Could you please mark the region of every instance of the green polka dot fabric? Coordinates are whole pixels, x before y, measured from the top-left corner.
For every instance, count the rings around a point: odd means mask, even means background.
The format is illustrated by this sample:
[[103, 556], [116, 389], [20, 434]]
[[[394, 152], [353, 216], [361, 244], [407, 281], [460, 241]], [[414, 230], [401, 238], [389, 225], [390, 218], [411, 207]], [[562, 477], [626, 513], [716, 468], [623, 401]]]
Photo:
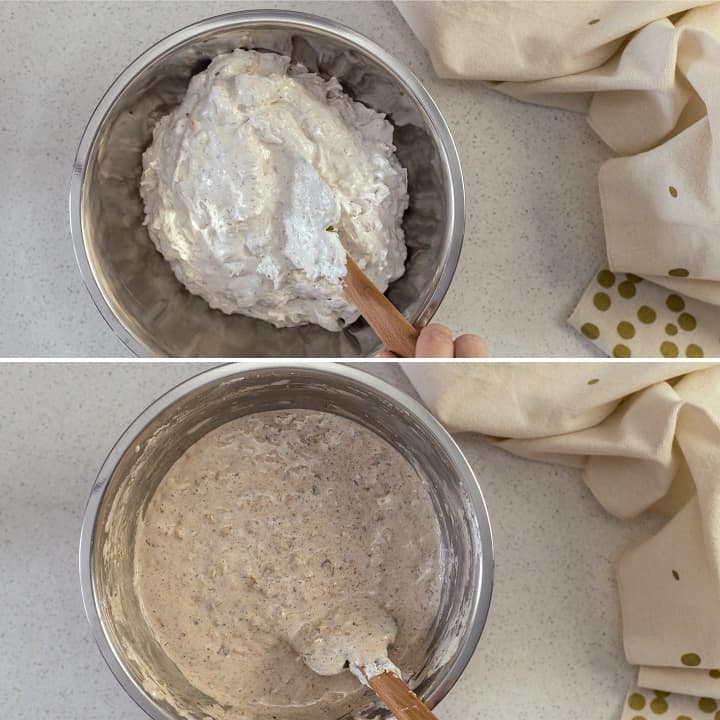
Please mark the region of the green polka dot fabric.
[[682, 696], [691, 696], [696, 698], [707, 697], [720, 697], [720, 668], [708, 667], [712, 662], [703, 659], [699, 653], [693, 652], [681, 654], [680, 659], [681, 667], [658, 667], [640, 666], [637, 684], [643, 687], [661, 687]]
[[695, 696], [654, 689], [648, 689], [638, 686], [629, 692], [624, 705], [621, 720], [666, 720], [720, 720], [720, 701], [716, 698], [709, 696]]
[[[606, 268], [598, 272], [578, 304], [569, 321], [584, 337], [595, 344], [611, 357], [622, 358], [689, 358], [720, 357], [720, 307], [690, 298], [630, 273], [615, 273]], [[683, 268], [670, 268], [678, 277]]]

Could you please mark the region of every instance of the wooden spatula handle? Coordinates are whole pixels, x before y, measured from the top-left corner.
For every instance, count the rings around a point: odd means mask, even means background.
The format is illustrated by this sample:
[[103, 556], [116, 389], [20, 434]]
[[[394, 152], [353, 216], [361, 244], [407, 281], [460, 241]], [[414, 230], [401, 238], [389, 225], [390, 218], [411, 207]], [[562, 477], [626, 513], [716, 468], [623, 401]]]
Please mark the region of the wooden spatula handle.
[[357, 308], [387, 349], [402, 357], [411, 358], [415, 356], [415, 348], [418, 332], [399, 311], [378, 289], [348, 254], [347, 259], [347, 272], [344, 285], [346, 294], [349, 299]]
[[437, 720], [437, 718], [406, 684], [401, 678], [391, 672], [385, 672], [368, 679], [368, 684], [383, 701], [398, 720]]

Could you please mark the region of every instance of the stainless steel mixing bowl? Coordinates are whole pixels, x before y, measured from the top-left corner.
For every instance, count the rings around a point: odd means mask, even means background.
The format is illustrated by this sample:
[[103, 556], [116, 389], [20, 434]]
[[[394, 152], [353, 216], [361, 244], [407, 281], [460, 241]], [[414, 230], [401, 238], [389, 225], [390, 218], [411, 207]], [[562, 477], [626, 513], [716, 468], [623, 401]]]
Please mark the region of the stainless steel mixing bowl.
[[[445, 570], [442, 602], [432, 630], [426, 662], [410, 683], [431, 707], [438, 703], [457, 681], [477, 645], [489, 608], [493, 575], [493, 553], [490, 527], [484, 501], [474, 473], [450, 436], [427, 410], [403, 393], [368, 374], [344, 367], [295, 362], [278, 366], [232, 364], [209, 370], [182, 383], [147, 408], [128, 428], [108, 455], [92, 488], [84, 517], [80, 545], [80, 573], [84, 607], [100, 650], [117, 679], [140, 707], [156, 720], [205, 719], [213, 700], [192, 687], [179, 673], [152, 636], [140, 610], [134, 587], [134, 540], [137, 521], [169, 467], [191, 444], [219, 425], [246, 414], [281, 408], [309, 408], [333, 413], [355, 420], [383, 437], [412, 464], [430, 492], [441, 528]], [[376, 704], [364, 709], [363, 718], [390, 717], [386, 709]]]
[[145, 52], [118, 77], [97, 106], [83, 135], [75, 160], [70, 195], [70, 215], [76, 258], [92, 298], [108, 323], [131, 350], [140, 355], [228, 357], [334, 357], [371, 355], [379, 349], [379, 341], [362, 320], [337, 334], [312, 325], [278, 330], [266, 322], [211, 309], [204, 300], [186, 291], [153, 245], [143, 224], [144, 212], [139, 192], [142, 153], [150, 143], [155, 122], [180, 102], [193, 75], [203, 70], [214, 56], [238, 47], [280, 52], [324, 76], [336, 76], [351, 97], [387, 114], [395, 129], [394, 140], [400, 162], [408, 170], [410, 206], [403, 222], [409, 254], [406, 274], [392, 285], [387, 294], [413, 324], [427, 324], [445, 295], [458, 262], [464, 229], [464, 191], [458, 155], [445, 122], [426, 90], [408, 69], [368, 38], [325, 18], [285, 11], [241, 11], [207, 19], [172, 34]]

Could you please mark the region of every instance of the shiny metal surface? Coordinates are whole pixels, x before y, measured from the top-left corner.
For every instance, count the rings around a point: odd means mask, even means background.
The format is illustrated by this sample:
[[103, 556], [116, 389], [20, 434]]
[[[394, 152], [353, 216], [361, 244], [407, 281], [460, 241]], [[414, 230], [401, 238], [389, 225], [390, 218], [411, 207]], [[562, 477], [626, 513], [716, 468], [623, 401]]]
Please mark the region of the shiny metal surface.
[[[156, 720], [178, 720], [181, 716], [201, 720], [213, 701], [186, 683], [154, 640], [143, 620], [133, 588], [133, 542], [138, 513], [142, 512], [167, 469], [189, 445], [216, 426], [243, 415], [264, 410], [298, 407], [327, 411], [355, 420], [384, 437], [412, 463], [430, 491], [441, 527], [446, 569], [445, 588], [426, 663], [410, 683], [430, 706], [436, 705], [458, 680], [477, 645], [488, 613], [493, 581], [493, 547], [486, 507], [475, 476], [455, 442], [429, 412], [405, 394], [370, 375], [346, 367], [292, 362], [277, 366], [232, 364], [206, 371], [182, 383], [148, 407], [123, 434], [106, 459], [93, 486], [83, 520], [79, 557], [82, 594], [85, 610], [99, 648], [115, 676], [139, 706]], [[375, 704], [362, 710], [364, 718], [388, 718], [389, 712]], [[172, 701], [158, 692], [148, 692], [147, 688], [169, 687]]]
[[406, 274], [392, 285], [387, 294], [413, 324], [424, 325], [430, 320], [448, 289], [459, 258], [464, 228], [464, 189], [458, 155], [446, 124], [428, 93], [410, 71], [369, 39], [335, 22], [307, 14], [284, 11], [240, 11], [204, 20], [170, 35], [145, 52], [116, 79], [92, 115], [78, 149], [71, 182], [70, 215], [75, 253], [82, 276], [98, 309], [125, 344], [137, 355], [228, 357], [336, 357], [373, 355], [380, 347], [376, 337], [362, 320], [337, 334], [315, 326], [277, 329], [265, 322], [238, 315], [227, 316], [185, 290], [147, 236], [139, 188], [142, 152], [150, 144], [153, 124], [181, 101], [191, 76], [204, 69], [215, 55], [238, 47], [280, 52], [326, 76], [335, 75], [353, 98], [387, 114], [395, 129], [394, 139], [399, 160], [408, 169], [410, 204], [404, 223], [409, 255]]

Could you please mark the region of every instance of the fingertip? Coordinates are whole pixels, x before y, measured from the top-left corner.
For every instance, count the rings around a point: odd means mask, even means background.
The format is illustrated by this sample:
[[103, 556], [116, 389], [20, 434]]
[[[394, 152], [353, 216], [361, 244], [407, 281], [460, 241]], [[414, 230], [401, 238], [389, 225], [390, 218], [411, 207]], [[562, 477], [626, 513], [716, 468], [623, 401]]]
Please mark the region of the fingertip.
[[422, 358], [450, 358], [454, 357], [454, 351], [452, 334], [448, 328], [441, 324], [433, 323], [423, 328], [420, 332], [417, 340], [415, 357]]
[[455, 358], [485, 358], [489, 356], [487, 347], [483, 339], [479, 336], [472, 334], [464, 334], [455, 339]]

